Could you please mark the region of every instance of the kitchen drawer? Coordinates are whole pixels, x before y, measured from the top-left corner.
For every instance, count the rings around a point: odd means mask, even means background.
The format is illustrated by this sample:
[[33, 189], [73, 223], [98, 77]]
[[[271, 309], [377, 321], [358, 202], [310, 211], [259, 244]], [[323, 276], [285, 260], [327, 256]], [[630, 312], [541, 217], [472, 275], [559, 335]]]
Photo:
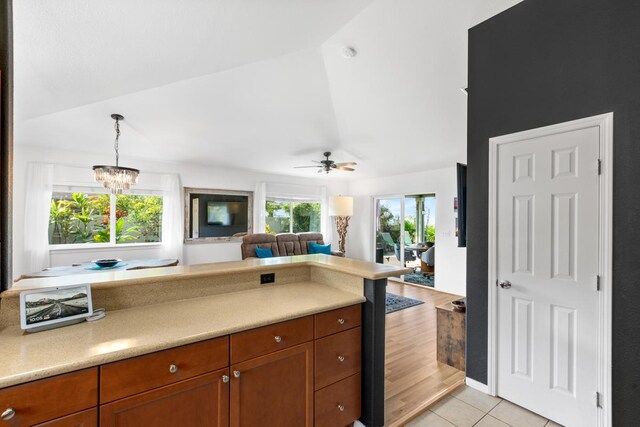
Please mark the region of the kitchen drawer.
[[313, 325], [314, 321], [313, 316], [308, 316], [303, 318], [279, 323], [231, 335], [230, 343], [231, 351], [231, 363], [237, 363], [313, 340]]
[[69, 415], [37, 425], [37, 427], [98, 427], [98, 407]]
[[31, 382], [7, 388], [0, 390], [0, 413], [10, 408], [15, 412], [13, 418], [0, 424], [14, 427], [32, 425], [51, 420], [93, 407], [97, 406], [98, 400], [98, 368], [92, 368]]
[[361, 304], [350, 306], [315, 315], [315, 339], [320, 338], [356, 327], [361, 325]]
[[315, 422], [314, 427], [342, 427], [350, 424], [361, 417], [361, 373], [356, 374], [329, 386], [315, 392]]
[[320, 339], [315, 341], [315, 389], [318, 390], [361, 371], [361, 327], [356, 328]]
[[161, 351], [101, 366], [100, 402], [104, 403], [190, 378], [228, 366], [229, 342], [228, 337], [223, 337]]

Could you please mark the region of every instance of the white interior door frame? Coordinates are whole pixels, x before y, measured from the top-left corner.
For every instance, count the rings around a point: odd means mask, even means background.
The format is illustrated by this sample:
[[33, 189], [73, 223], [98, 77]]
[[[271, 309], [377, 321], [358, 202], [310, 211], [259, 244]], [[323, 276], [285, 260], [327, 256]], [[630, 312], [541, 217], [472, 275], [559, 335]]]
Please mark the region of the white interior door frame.
[[598, 381], [600, 397], [600, 405], [597, 426], [612, 426], [611, 400], [612, 302], [612, 240], [613, 148], [613, 112], [590, 117], [489, 139], [489, 167], [488, 282], [488, 346], [487, 389], [490, 395], [496, 395], [498, 368], [497, 291], [496, 287], [497, 275], [497, 175], [498, 147], [503, 144], [596, 126], [600, 128], [600, 160], [601, 164], [599, 210], [599, 272], [600, 280], [598, 348]]

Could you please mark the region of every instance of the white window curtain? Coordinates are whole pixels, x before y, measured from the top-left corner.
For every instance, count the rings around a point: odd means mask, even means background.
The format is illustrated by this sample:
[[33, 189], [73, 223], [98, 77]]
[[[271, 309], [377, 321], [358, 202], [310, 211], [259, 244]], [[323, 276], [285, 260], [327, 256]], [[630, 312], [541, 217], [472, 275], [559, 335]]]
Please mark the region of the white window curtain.
[[48, 233], [50, 208], [53, 188], [53, 174], [54, 168], [52, 164], [36, 163], [28, 163], [27, 168], [27, 173], [24, 218], [24, 272], [28, 273], [41, 271], [50, 265]]
[[183, 190], [181, 183], [180, 176], [176, 174], [168, 174], [163, 176], [163, 207], [162, 230], [162, 242], [161, 257], [171, 259], [178, 259], [181, 264], [183, 261]]
[[331, 243], [332, 237], [331, 223], [329, 219], [328, 210], [328, 204], [327, 189], [323, 186], [321, 189], [321, 232], [323, 235], [325, 243]]
[[264, 233], [266, 229], [265, 211], [266, 199], [266, 182], [257, 182], [254, 193], [253, 220], [253, 233]]

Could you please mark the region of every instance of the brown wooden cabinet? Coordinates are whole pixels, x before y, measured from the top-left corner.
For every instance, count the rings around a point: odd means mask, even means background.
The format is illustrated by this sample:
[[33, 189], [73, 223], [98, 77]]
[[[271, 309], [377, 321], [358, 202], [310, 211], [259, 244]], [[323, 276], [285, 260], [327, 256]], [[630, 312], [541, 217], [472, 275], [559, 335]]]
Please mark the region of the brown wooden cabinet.
[[230, 427], [251, 426], [312, 426], [314, 414], [313, 409], [314, 397], [313, 352], [314, 348], [313, 341], [233, 365], [232, 370], [230, 408]]
[[0, 411], [4, 414], [0, 425], [13, 427], [22, 426], [28, 426], [53, 420], [97, 406], [98, 398], [98, 374], [97, 367], [83, 370], [10, 387], [0, 390]]
[[127, 427], [152, 426], [156, 427], [189, 426], [216, 426], [220, 427], [228, 425], [229, 389], [228, 368], [219, 371], [203, 375], [126, 398], [100, 406], [100, 425], [111, 427]]
[[88, 410], [83, 411], [59, 418], [37, 425], [37, 427], [94, 427], [98, 426], [98, 408], [93, 408]]
[[357, 305], [186, 345], [24, 384], [0, 389], [0, 412], [10, 409], [14, 412], [0, 422], [1, 426], [94, 427], [199, 426], [330, 426], [343, 427], [359, 418], [361, 410], [361, 307]]

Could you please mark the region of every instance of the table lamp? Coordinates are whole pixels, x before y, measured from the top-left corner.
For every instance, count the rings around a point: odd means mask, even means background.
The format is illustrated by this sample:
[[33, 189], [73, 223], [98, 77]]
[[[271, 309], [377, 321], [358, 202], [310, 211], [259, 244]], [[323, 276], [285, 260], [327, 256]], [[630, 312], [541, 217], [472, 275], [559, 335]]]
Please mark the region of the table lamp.
[[339, 237], [339, 251], [345, 254], [345, 246], [347, 230], [351, 216], [353, 215], [353, 197], [339, 195], [341, 196], [331, 196], [329, 202], [329, 215], [335, 217], [336, 223], [336, 227]]

